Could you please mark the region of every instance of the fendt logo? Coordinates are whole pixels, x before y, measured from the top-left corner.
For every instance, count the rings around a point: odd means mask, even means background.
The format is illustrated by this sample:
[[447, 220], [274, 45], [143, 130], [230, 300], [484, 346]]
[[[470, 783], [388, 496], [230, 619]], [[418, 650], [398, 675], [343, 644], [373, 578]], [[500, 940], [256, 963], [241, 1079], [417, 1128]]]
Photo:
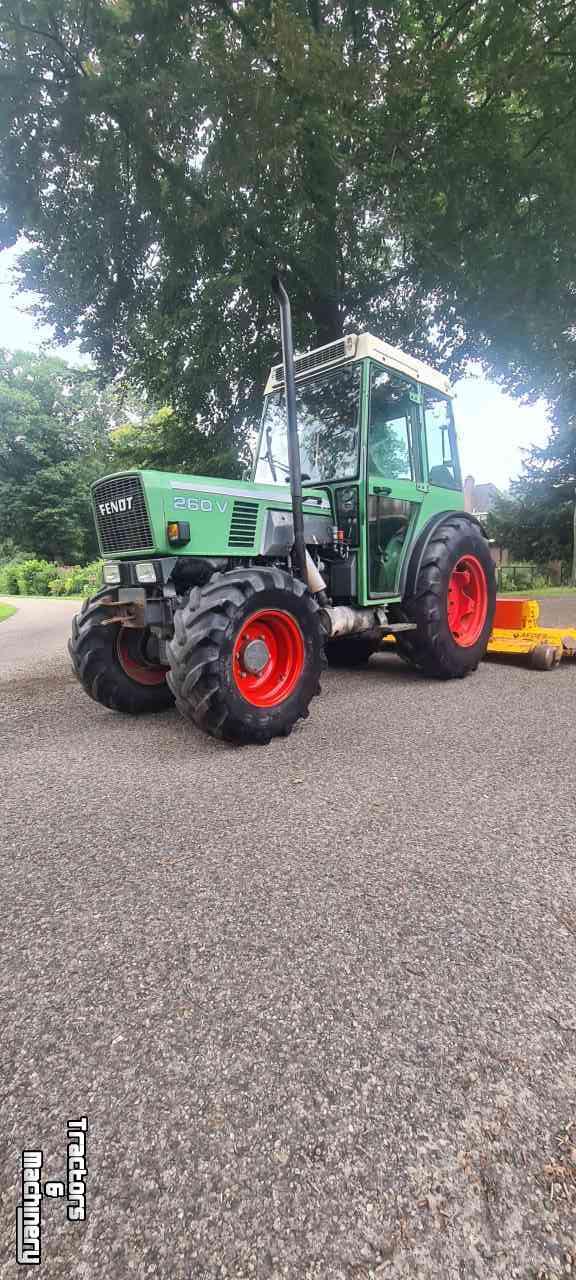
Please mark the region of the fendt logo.
[[98, 504], [101, 515], [110, 515], [114, 513], [119, 513], [129, 511], [132, 509], [133, 496], [119, 498]]

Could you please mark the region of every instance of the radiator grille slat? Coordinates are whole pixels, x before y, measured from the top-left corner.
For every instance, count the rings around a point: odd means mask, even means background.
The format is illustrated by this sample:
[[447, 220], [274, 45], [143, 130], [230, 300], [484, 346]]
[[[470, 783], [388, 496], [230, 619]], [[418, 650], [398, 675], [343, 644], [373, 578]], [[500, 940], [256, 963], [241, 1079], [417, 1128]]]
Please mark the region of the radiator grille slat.
[[92, 491], [96, 522], [103, 554], [126, 551], [145, 551], [153, 549], [153, 537], [148, 516], [142, 483], [139, 475], [128, 475], [103, 480], [96, 483]]
[[255, 538], [259, 507], [259, 503], [240, 500], [236, 500], [234, 504], [230, 528], [228, 544], [230, 548], [241, 547], [253, 547]]

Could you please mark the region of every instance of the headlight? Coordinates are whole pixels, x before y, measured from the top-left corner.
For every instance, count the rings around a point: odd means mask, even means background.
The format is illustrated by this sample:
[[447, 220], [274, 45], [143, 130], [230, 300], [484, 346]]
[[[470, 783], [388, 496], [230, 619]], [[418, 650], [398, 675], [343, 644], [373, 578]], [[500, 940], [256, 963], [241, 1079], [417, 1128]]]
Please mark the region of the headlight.
[[104, 583], [108, 585], [115, 585], [121, 583], [121, 568], [119, 563], [115, 562], [105, 562], [102, 571]]
[[135, 573], [137, 581], [142, 584], [147, 584], [157, 582], [155, 564], [151, 561], [147, 561], [145, 562], [138, 562], [135, 566]]

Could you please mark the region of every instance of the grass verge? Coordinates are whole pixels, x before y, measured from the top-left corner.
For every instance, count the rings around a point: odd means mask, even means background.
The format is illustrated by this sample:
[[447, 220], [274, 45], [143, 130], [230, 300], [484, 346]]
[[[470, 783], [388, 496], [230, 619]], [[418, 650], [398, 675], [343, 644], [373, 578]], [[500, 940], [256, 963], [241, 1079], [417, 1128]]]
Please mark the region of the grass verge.
[[0, 603], [0, 621], [4, 620], [16, 613], [16, 608], [10, 605]]

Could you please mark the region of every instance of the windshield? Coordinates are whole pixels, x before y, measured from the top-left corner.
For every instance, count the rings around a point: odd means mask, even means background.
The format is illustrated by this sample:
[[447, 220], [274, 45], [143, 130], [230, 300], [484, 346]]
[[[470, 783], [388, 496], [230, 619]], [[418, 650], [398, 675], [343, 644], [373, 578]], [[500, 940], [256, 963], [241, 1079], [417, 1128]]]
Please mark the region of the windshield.
[[[296, 384], [296, 396], [302, 476], [303, 481], [313, 482], [353, 478], [357, 474], [358, 460], [361, 368], [359, 363], [333, 369], [303, 383]], [[286, 404], [283, 388], [266, 398], [259, 452], [254, 479], [259, 482], [285, 484], [289, 482]]]

